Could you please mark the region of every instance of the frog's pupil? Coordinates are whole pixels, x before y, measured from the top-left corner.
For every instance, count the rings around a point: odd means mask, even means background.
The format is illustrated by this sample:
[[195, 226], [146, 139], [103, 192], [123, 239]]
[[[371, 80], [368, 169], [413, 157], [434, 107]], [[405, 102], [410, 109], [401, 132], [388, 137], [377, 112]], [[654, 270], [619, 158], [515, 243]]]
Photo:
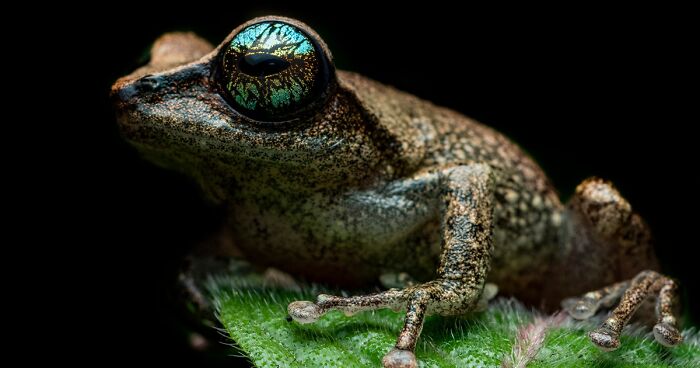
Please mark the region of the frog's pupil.
[[246, 74], [257, 77], [263, 77], [275, 74], [281, 72], [289, 67], [290, 63], [282, 58], [271, 54], [261, 53], [257, 53], [253, 54], [248, 54], [241, 56], [238, 63], [240, 71]]

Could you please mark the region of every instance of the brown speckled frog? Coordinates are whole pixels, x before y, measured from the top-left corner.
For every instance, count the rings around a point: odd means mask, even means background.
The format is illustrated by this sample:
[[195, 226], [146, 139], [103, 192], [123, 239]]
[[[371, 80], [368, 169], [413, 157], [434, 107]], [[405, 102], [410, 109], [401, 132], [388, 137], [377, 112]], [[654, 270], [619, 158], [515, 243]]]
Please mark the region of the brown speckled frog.
[[677, 287], [674, 281], [654, 271], [658, 268], [647, 226], [611, 184], [598, 178], [583, 181], [568, 204], [562, 204], [543, 171], [516, 145], [497, 132], [466, 117], [354, 73], [335, 70], [329, 50], [317, 34], [301, 22], [280, 16], [255, 19], [238, 27], [216, 48], [192, 34], [166, 34], [153, 45], [150, 64], [117, 81], [111, 89], [122, 133], [151, 161], [195, 177], [208, 196], [230, 208], [229, 235], [248, 260], [305, 278], [344, 285], [363, 285], [381, 280], [398, 287], [370, 295], [347, 297], [319, 295], [317, 301], [296, 301], [288, 306], [289, 316], [298, 323], [313, 323], [330, 309], [350, 313], [379, 308], [406, 310], [405, 322], [396, 343], [383, 359], [385, 367], [416, 367], [414, 352], [425, 314], [454, 315], [469, 312], [494, 293], [493, 282], [502, 292], [533, 304], [553, 307], [560, 303], [574, 318], [588, 318], [600, 308], [615, 307], [602, 326], [588, 335], [595, 344], [607, 351], [618, 347], [621, 330], [643, 300], [656, 296], [658, 322], [653, 329], [657, 342], [670, 347], [682, 341], [672, 312]]

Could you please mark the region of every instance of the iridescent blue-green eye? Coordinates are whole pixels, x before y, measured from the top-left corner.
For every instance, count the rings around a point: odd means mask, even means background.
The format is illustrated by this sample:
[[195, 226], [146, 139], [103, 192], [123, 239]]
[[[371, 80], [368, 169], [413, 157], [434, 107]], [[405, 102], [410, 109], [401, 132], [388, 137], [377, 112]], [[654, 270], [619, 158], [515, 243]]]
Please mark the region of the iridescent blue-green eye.
[[264, 21], [249, 26], [240, 31], [225, 48], [222, 59], [222, 67], [221, 84], [230, 102], [236, 110], [256, 120], [269, 121], [288, 120], [311, 105], [324, 93], [328, 83], [328, 67], [325, 55], [314, 39], [297, 27], [281, 21]]

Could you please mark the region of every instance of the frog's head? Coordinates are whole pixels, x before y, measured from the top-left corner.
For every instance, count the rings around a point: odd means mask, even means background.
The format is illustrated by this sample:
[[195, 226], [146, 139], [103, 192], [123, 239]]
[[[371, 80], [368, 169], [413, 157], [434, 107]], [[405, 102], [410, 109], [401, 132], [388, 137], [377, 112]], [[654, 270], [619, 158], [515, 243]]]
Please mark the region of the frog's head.
[[111, 89], [121, 130], [127, 139], [154, 162], [183, 171], [204, 181], [228, 176], [236, 181], [260, 178], [278, 184], [282, 181], [315, 187], [356, 180], [378, 172], [397, 170], [397, 156], [405, 156], [398, 138], [363, 101], [360, 90], [388, 89], [354, 74], [336, 72], [331, 54], [321, 38], [305, 24], [295, 20], [279, 17], [265, 17], [252, 20], [238, 27], [216, 49], [192, 34], [166, 34], [153, 45], [149, 64], [118, 80]]

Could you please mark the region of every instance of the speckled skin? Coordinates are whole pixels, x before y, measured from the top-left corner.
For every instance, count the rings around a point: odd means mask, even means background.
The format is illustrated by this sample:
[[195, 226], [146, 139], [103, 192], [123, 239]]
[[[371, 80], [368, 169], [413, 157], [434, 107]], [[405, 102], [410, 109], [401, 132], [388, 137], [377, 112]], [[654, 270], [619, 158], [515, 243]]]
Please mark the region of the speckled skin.
[[[235, 111], [222, 97], [217, 68], [222, 49], [240, 29], [262, 19], [256, 19], [237, 28], [215, 49], [192, 34], [167, 34], [155, 43], [150, 64], [117, 81], [111, 89], [123, 135], [150, 160], [195, 177], [209, 197], [230, 208], [229, 233], [246, 258], [261, 265], [272, 266], [307, 279], [353, 286], [377, 282], [381, 275], [407, 273], [420, 283], [371, 295], [346, 298], [321, 295], [316, 302], [296, 302], [289, 305], [290, 317], [301, 323], [313, 322], [331, 308], [349, 312], [386, 307], [407, 310], [405, 325], [394, 348], [383, 360], [386, 367], [415, 366], [413, 352], [426, 312], [453, 316], [474, 309], [487, 281], [497, 284], [501, 292], [552, 309], [561, 299], [631, 278], [643, 270], [658, 268], [646, 225], [611, 184], [596, 178], [582, 182], [569, 204], [564, 206], [542, 170], [512, 142], [494, 130], [464, 116], [353, 73], [336, 70], [313, 112], [285, 124], [264, 124]], [[622, 328], [646, 294], [660, 293], [657, 339], [670, 345], [680, 342], [671, 311], [675, 283], [651, 270], [630, 281], [567, 302], [568, 309], [580, 318], [600, 306], [611, 306], [627, 290], [612, 319], [590, 337], [601, 347], [612, 348]], [[297, 26], [316, 39], [332, 66], [332, 56], [319, 36], [299, 21], [267, 16]]]

